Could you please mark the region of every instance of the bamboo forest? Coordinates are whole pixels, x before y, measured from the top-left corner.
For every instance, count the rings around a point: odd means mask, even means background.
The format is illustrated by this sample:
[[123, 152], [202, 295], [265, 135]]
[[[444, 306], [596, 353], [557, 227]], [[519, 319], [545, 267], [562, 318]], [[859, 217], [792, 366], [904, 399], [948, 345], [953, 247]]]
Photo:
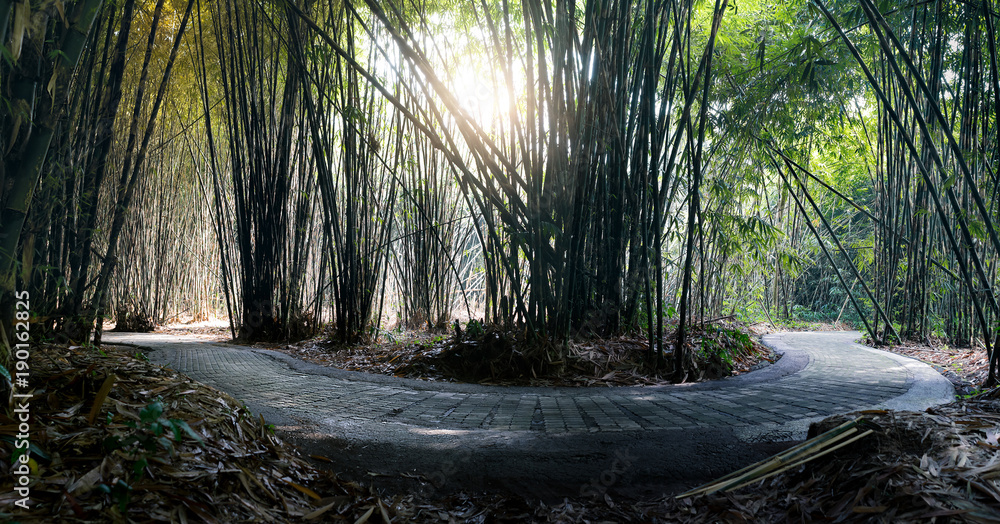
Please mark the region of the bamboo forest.
[[1000, 7], [992, 0], [633, 0], [0, 0], [0, 393], [0, 518], [14, 522], [812, 522], [997, 522], [1000, 518], [1000, 73], [997, 42]]

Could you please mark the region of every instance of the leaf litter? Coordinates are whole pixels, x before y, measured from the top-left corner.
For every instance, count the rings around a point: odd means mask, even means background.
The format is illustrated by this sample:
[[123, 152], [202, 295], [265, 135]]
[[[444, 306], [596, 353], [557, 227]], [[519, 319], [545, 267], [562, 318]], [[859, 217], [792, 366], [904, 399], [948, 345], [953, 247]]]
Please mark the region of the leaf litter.
[[[339, 346], [320, 339], [287, 346], [272, 345], [267, 347], [316, 364], [348, 370], [416, 379], [452, 382], [469, 382], [489, 385], [551, 387], [625, 386], [662, 385], [671, 383], [671, 359], [674, 343], [672, 336], [664, 341], [664, 366], [653, 370], [647, 361], [649, 339], [635, 336], [578, 338], [570, 341], [563, 365], [529, 369], [530, 363], [510, 364], [526, 351], [522, 334], [488, 329], [476, 340], [445, 333], [409, 332], [394, 335], [387, 333], [374, 343], [352, 346]], [[692, 325], [686, 344], [691, 351], [693, 372], [685, 381], [692, 382], [716, 379], [748, 372], [776, 361], [780, 356], [763, 345], [740, 322], [718, 322]], [[490, 365], [502, 361], [502, 366]]]
[[973, 398], [931, 408], [923, 412], [865, 411], [830, 417], [810, 427], [811, 438], [860, 416], [867, 427], [877, 428], [870, 435], [811, 462], [739, 490], [684, 499], [674, 502], [663, 500], [662, 509], [678, 521], [691, 522], [768, 522], [785, 521], [912, 522], [919, 521], [1000, 523], [1000, 449], [990, 437], [1000, 428], [1000, 389]]
[[[106, 346], [102, 350], [44, 345], [33, 351], [32, 383], [37, 385], [30, 400], [32, 431], [31, 509], [13, 514], [0, 514], [0, 518], [15, 518], [22, 522], [70, 521], [74, 522], [185, 521], [225, 522], [306, 520], [326, 515], [348, 518], [380, 505], [395, 515], [398, 501], [384, 501], [369, 487], [339, 480], [332, 474], [317, 469], [278, 437], [269, 426], [228, 395], [171, 370], [145, 362], [128, 349]], [[0, 413], [0, 459], [4, 482], [0, 489], [0, 506], [9, 512], [18, 496], [12, 489], [13, 438], [17, 430], [15, 421]]]
[[980, 391], [980, 386], [986, 382], [989, 365], [984, 348], [957, 348], [942, 344], [936, 345], [910, 344], [906, 345], [897, 345], [879, 348], [920, 360], [930, 365], [952, 383], [958, 396], [966, 396], [974, 394]]

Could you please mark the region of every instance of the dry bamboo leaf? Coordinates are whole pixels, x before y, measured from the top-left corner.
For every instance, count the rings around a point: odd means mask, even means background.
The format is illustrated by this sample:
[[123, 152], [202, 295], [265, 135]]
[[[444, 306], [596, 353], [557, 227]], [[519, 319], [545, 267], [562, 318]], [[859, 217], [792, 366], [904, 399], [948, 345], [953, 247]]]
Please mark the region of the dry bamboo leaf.
[[353, 523], [355, 524], [365, 524], [369, 519], [375, 510], [375, 506], [370, 506], [366, 512]]
[[337, 505], [337, 502], [332, 502], [311, 512], [302, 517], [306, 520], [313, 520], [317, 519]]
[[194, 513], [205, 522], [212, 524], [218, 521], [208, 512], [209, 508], [206, 506], [189, 499], [189, 498], [177, 495], [167, 494], [170, 496], [180, 501], [188, 509]]
[[15, 10], [13, 30], [10, 37], [10, 51], [12, 60], [16, 62], [20, 55], [25, 35], [30, 24], [30, 8], [28, 2], [19, 2], [14, 5]]
[[105, 380], [96, 396], [91, 409], [87, 418], [88, 424], [93, 424], [104, 402], [111, 390], [116, 379], [115, 375], [111, 373]]
[[100, 464], [89, 471], [83, 476], [69, 486], [66, 491], [72, 494], [85, 494], [89, 492], [99, 483], [102, 478]]
[[1000, 524], [1000, 512], [993, 508], [988, 508], [967, 500], [960, 499], [956, 499], [952, 501], [955, 506], [964, 511], [963, 516], [967, 519], [982, 524]]
[[1000, 477], [1000, 461], [992, 464], [978, 468], [971, 469], [967, 471], [967, 474], [979, 477], [983, 479], [988, 479]]
[[938, 465], [932, 457], [928, 457], [928, 461], [927, 468], [929, 473], [934, 477], [938, 477], [940, 474], [940, 469]]
[[383, 503], [381, 499], [377, 499], [377, 505], [384, 523], [387, 524], [391, 523], [391, 519], [386, 507]]
[[285, 482], [297, 490], [310, 497], [316, 500], [322, 500], [322, 497], [312, 490], [308, 488], [294, 482], [285, 479]]

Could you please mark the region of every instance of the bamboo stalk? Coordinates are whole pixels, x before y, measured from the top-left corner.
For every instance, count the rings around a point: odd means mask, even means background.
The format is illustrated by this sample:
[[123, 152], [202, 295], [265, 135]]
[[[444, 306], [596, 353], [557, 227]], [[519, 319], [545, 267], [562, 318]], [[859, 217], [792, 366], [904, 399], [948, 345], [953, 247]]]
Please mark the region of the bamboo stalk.
[[800, 465], [857, 440], [871, 433], [871, 429], [863, 431], [858, 427], [865, 423], [863, 417], [844, 423], [824, 433], [790, 448], [774, 456], [731, 473], [704, 485], [676, 496], [677, 499], [700, 495], [706, 495], [718, 491], [736, 489], [742, 486], [768, 477], [795, 466]]

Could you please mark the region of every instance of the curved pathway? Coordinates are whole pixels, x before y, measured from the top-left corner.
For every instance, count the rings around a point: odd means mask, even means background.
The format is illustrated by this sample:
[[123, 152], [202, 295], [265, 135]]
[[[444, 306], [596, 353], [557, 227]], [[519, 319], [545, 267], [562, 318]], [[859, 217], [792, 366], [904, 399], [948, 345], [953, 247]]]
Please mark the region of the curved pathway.
[[376, 470], [385, 474], [412, 473], [437, 486], [473, 487], [506, 487], [535, 495], [553, 497], [603, 491], [608, 488], [634, 493], [630, 486], [672, 489], [699, 483], [761, 458], [804, 436], [810, 422], [832, 414], [878, 408], [921, 410], [953, 399], [952, 385], [928, 366], [909, 358], [856, 345], [857, 332], [768, 334], [763, 340], [784, 355], [776, 364], [742, 376], [691, 385], [608, 388], [520, 388], [439, 383], [344, 371], [300, 361], [278, 352], [212, 342], [198, 337], [155, 334], [106, 333], [105, 342], [131, 344], [147, 349], [149, 359], [230, 393], [312, 451], [339, 457], [339, 467]]

